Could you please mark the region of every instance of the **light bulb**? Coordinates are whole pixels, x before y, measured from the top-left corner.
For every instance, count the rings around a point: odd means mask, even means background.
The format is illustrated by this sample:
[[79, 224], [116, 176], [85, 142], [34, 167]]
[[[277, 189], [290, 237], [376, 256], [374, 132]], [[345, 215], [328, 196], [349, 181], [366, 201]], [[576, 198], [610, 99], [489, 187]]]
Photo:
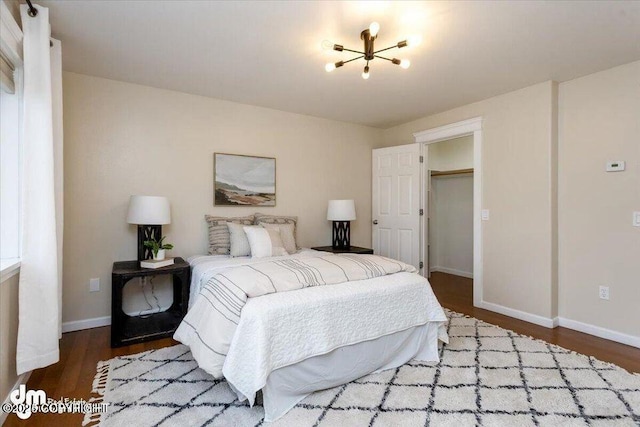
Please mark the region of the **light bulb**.
[[322, 41], [321, 46], [323, 50], [333, 50], [335, 44], [330, 41], [325, 39], [325, 40]]
[[409, 60], [405, 59], [401, 60], [399, 65], [400, 65], [401, 68], [405, 69], [409, 68], [411, 64]]
[[327, 63], [325, 66], [325, 70], [328, 72], [334, 71], [336, 67], [334, 63]]
[[380, 25], [376, 22], [372, 22], [370, 25], [369, 30], [370, 34], [372, 37], [376, 37], [379, 31], [380, 27]]
[[420, 45], [422, 41], [422, 36], [420, 35], [412, 35], [407, 38], [407, 46], [412, 47], [414, 47]]
[[362, 74], [362, 78], [366, 80], [369, 79], [370, 76], [369, 71], [369, 66], [365, 66], [364, 70]]

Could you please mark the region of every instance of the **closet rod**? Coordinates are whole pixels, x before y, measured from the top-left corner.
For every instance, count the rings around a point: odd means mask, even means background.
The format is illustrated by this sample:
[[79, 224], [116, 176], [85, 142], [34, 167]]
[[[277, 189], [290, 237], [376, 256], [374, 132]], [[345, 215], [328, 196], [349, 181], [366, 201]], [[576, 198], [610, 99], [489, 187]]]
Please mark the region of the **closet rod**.
[[432, 171], [431, 173], [431, 177], [433, 177], [455, 175], [474, 173], [474, 169], [473, 168], [470, 168], [466, 169], [453, 170], [445, 171]]

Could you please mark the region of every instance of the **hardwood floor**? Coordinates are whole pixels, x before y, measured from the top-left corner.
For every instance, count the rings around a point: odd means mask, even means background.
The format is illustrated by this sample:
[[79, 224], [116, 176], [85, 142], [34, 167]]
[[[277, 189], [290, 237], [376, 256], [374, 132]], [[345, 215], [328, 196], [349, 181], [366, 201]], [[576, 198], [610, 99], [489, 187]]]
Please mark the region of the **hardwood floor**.
[[471, 279], [438, 272], [431, 275], [430, 282], [435, 293], [442, 306], [457, 312], [465, 314], [519, 333], [543, 340], [577, 352], [595, 357], [603, 361], [613, 363], [630, 371], [640, 373], [640, 349], [561, 327], [551, 329], [519, 320], [490, 311], [473, 307], [473, 285]]
[[[33, 372], [27, 383], [27, 389], [41, 389], [45, 391], [48, 397], [55, 400], [67, 398], [89, 400], [98, 361], [110, 359], [117, 356], [131, 354], [178, 344], [179, 343], [169, 338], [117, 348], [110, 348], [110, 327], [97, 328], [63, 334], [60, 344], [60, 361], [56, 364]], [[11, 414], [5, 422], [4, 426], [24, 427], [29, 426], [43, 427], [60, 426], [81, 426], [83, 419], [83, 414], [34, 414], [27, 420], [19, 420], [15, 414]]]
[[[472, 280], [443, 273], [433, 273], [430, 281], [436, 295], [443, 306], [450, 309], [520, 333], [544, 340], [551, 343], [616, 364], [630, 371], [640, 372], [640, 349], [609, 341], [561, 327], [549, 329], [489, 311], [472, 307]], [[49, 398], [89, 399], [97, 362], [115, 357], [178, 344], [170, 338], [113, 349], [110, 346], [110, 327], [104, 327], [64, 334], [60, 344], [60, 361], [52, 366], [34, 371], [28, 382], [28, 389], [43, 389]], [[33, 414], [27, 421], [22, 421], [12, 414], [6, 419], [5, 426], [64, 426], [81, 425], [83, 414]]]

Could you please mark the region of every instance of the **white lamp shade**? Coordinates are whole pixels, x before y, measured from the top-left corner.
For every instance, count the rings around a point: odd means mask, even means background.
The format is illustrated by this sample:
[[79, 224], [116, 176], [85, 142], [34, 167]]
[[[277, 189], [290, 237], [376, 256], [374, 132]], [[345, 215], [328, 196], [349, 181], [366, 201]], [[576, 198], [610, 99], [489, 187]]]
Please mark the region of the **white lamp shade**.
[[159, 225], [170, 224], [171, 220], [170, 209], [170, 205], [167, 197], [131, 195], [130, 199], [127, 218], [127, 222], [131, 224], [148, 225]]
[[327, 220], [334, 221], [351, 221], [356, 219], [355, 203], [354, 200], [330, 200], [328, 205], [327, 216]]

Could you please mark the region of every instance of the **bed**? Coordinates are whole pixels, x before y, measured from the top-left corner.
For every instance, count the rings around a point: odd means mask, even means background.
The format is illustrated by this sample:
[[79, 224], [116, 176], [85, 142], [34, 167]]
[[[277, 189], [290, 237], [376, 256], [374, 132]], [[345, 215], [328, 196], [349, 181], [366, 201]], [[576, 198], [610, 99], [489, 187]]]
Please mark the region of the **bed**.
[[[410, 360], [438, 361], [438, 343], [448, 341], [444, 325], [446, 317], [427, 280], [410, 267], [389, 259], [368, 255], [341, 256], [310, 250], [301, 250], [294, 254], [270, 258], [232, 257], [221, 255], [191, 257], [189, 261], [192, 267], [189, 312], [174, 335], [175, 339], [189, 346], [200, 367], [217, 378], [224, 376], [240, 400], [247, 400], [253, 406], [258, 392], [262, 391], [266, 422], [275, 421], [312, 392], [346, 383], [370, 373], [398, 367]], [[263, 272], [280, 266], [287, 277], [297, 275], [284, 270], [300, 265], [306, 266], [302, 271], [325, 278], [351, 264], [367, 271], [361, 279], [332, 284], [305, 287], [285, 292], [278, 292], [247, 298], [239, 311], [233, 283], [251, 271], [253, 280], [258, 282]], [[369, 272], [384, 269], [377, 276]], [[227, 323], [233, 331], [224, 331]], [[304, 281], [314, 280], [305, 276]]]

